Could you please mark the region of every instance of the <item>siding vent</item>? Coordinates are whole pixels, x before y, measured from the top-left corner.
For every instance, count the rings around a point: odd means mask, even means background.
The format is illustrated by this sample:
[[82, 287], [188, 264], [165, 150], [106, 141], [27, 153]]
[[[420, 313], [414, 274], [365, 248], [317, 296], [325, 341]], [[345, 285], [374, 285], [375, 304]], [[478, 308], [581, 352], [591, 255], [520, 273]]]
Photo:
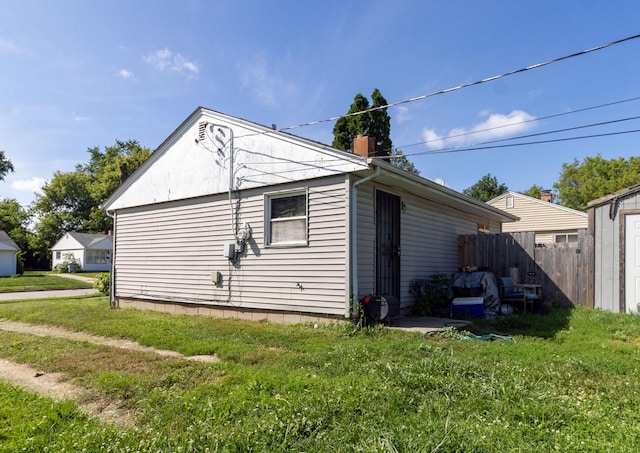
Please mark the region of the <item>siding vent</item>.
[[197, 142], [201, 142], [204, 141], [205, 137], [206, 130], [208, 123], [206, 122], [200, 122], [198, 126], [198, 129]]

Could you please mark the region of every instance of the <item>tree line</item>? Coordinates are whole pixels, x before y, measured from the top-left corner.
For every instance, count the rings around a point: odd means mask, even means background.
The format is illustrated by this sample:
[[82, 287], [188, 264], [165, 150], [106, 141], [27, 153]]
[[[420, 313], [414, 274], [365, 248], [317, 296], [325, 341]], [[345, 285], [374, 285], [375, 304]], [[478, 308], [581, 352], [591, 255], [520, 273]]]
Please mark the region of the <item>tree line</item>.
[[[30, 206], [24, 209], [15, 199], [0, 199], [0, 229], [6, 231], [19, 247], [27, 268], [44, 269], [50, 266], [50, 249], [66, 232], [105, 233], [113, 228], [112, 220], [101, 206], [130, 173], [135, 171], [150, 156], [151, 151], [134, 140], [118, 141], [114, 145], [103, 148], [95, 147], [87, 149], [89, 156], [87, 163], [77, 164], [74, 170], [69, 172], [56, 171]], [[584, 210], [589, 201], [640, 182], [640, 157], [622, 158], [607, 160], [598, 155], [563, 164], [559, 179], [553, 186], [556, 203], [578, 210]], [[361, 133], [374, 138], [376, 156], [412, 174], [420, 174], [415, 166], [391, 141], [391, 121], [385, 106], [387, 102], [377, 88], [371, 95], [372, 103], [362, 94], [357, 94], [347, 113], [367, 112], [362, 114], [344, 116], [337, 120], [333, 132], [334, 138], [332, 146], [341, 150], [351, 150], [354, 139]], [[509, 190], [497, 177], [487, 174], [471, 187], [463, 190], [464, 195], [486, 202]], [[0, 150], [0, 181], [14, 171], [13, 163]], [[539, 199], [543, 188], [535, 184], [523, 194]], [[372, 106], [378, 109], [368, 111]]]

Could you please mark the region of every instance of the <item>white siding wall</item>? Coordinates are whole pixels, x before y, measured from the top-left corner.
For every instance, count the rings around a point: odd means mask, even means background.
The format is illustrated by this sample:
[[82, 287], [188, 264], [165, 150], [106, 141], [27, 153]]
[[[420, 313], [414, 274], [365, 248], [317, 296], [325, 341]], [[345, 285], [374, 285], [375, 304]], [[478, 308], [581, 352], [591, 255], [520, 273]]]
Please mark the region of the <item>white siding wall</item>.
[[[239, 221], [241, 227], [246, 221], [253, 231], [245, 253], [234, 265], [223, 256], [223, 245], [234, 240], [230, 223], [230, 206], [226, 195], [216, 195], [137, 208], [124, 209], [117, 213], [116, 243], [116, 297], [133, 298], [174, 302], [194, 302], [229, 307], [344, 315], [348, 301], [347, 280], [348, 233], [347, 199], [348, 187], [343, 174], [335, 177], [270, 187], [269, 191], [309, 187], [309, 245], [305, 247], [271, 248], [264, 247], [264, 192], [259, 188], [242, 193]], [[218, 286], [211, 280], [214, 272], [223, 273], [223, 283]]]
[[409, 292], [411, 282], [415, 279], [424, 279], [435, 273], [447, 273], [456, 272], [458, 265], [458, 236], [462, 234], [477, 234], [477, 223], [490, 224], [492, 233], [497, 233], [501, 230], [497, 223], [491, 224], [488, 220], [472, 216], [418, 197], [412, 194], [371, 182], [364, 184], [358, 188], [358, 250], [359, 296], [375, 292], [375, 226], [374, 199], [376, 189], [400, 196], [406, 208], [401, 213], [401, 308], [407, 308], [413, 305], [413, 298]]
[[[64, 249], [52, 250], [52, 268], [61, 263], [65, 260], [65, 254], [71, 254], [80, 262], [84, 271], [84, 249], [80, 248], [75, 248], [73, 249]], [[56, 258], [58, 252], [60, 252], [60, 259]], [[74, 245], [78, 246], [79, 245], [76, 241]]]

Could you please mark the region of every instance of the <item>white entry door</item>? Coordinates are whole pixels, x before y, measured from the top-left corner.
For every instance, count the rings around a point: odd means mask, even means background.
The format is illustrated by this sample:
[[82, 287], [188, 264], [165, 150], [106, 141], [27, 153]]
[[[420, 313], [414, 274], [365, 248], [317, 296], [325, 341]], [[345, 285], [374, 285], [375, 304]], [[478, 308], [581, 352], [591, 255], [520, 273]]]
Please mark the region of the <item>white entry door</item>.
[[636, 313], [640, 312], [640, 214], [634, 214], [625, 216], [625, 304], [627, 313]]

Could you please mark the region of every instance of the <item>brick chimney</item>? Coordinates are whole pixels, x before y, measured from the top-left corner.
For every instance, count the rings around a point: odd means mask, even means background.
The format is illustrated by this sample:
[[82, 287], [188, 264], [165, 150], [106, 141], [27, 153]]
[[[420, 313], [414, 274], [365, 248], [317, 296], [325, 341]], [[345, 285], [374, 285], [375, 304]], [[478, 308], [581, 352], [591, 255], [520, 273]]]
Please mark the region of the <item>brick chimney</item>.
[[353, 150], [354, 154], [364, 157], [375, 157], [375, 143], [374, 139], [368, 136], [360, 134], [355, 138], [353, 145]]
[[553, 200], [553, 196], [551, 192], [551, 190], [542, 190], [540, 199], [543, 201], [548, 202], [552, 202]]

